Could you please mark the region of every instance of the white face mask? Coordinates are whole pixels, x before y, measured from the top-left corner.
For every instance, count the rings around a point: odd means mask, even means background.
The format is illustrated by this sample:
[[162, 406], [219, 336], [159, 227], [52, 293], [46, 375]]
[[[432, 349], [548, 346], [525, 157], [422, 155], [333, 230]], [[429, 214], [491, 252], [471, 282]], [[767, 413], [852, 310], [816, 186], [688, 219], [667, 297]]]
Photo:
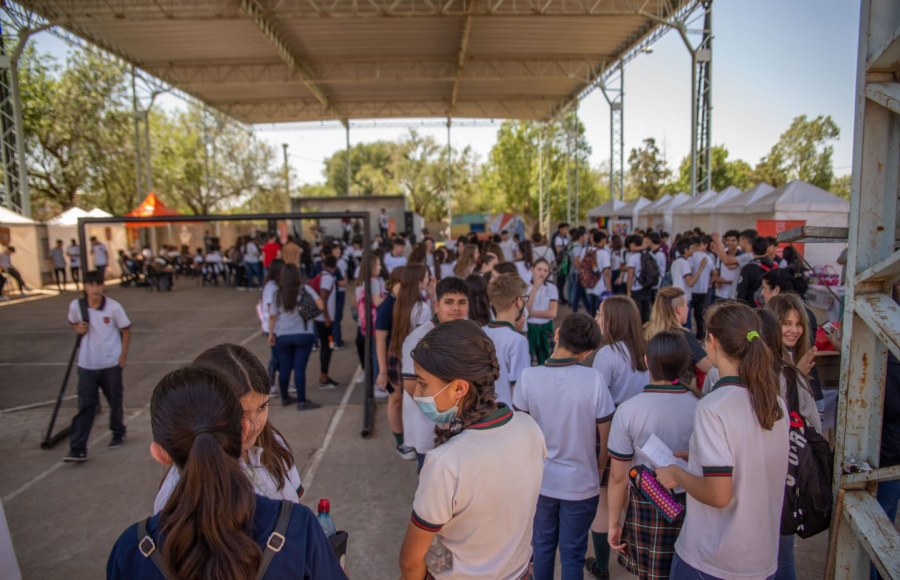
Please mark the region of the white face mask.
[[453, 381], [444, 386], [439, 392], [432, 396], [426, 397], [413, 397], [418, 407], [427, 418], [435, 423], [442, 424], [448, 423], [455, 419], [458, 413], [458, 407], [455, 405], [443, 412], [438, 411], [437, 406], [434, 398], [448, 388]]

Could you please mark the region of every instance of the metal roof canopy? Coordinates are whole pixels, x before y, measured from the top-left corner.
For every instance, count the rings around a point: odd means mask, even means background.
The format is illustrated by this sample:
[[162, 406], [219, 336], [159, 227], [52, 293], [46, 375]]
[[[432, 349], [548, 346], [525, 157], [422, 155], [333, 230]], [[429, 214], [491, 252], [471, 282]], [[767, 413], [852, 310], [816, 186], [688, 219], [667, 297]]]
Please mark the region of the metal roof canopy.
[[553, 118], [631, 57], [669, 30], [667, 23], [683, 22], [700, 0], [256, 0], [23, 0], [18, 3], [211, 106], [249, 124], [333, 120], [396, 117], [444, 117], [544, 119]]

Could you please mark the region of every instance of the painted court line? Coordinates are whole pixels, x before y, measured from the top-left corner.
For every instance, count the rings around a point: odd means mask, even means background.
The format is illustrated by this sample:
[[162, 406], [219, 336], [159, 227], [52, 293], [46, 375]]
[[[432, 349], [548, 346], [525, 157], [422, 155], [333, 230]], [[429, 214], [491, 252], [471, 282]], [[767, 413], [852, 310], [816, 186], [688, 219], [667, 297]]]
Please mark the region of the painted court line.
[[[52, 400], [49, 400], [35, 403], [22, 405], [14, 407], [4, 409], [0, 409], [0, 412], [5, 413], [10, 413], [44, 406], [53, 404], [56, 402], [56, 398]], [[63, 397], [63, 401], [71, 400], [77, 398], [77, 394], [73, 394], [68, 396]]]
[[[145, 329], [137, 328], [132, 330], [133, 335], [134, 334], [168, 333], [166, 334], [192, 332], [217, 332], [241, 330], [241, 328], [229, 327], [217, 327], [203, 328], [194, 327], [190, 328], [169, 329], [163, 328], [151, 329], [143, 328]], [[13, 330], [4, 330], [3, 334], [8, 335], [50, 334], [72, 334], [71, 329], [67, 328], [63, 329], [58, 329]]]
[[[68, 365], [68, 361], [57, 361], [53, 362], [4, 362], [0, 363], [0, 367], [38, 366], [64, 366]], [[139, 365], [149, 365], [184, 364], [192, 363], [192, 360], [179, 360], [157, 361], [136, 361], [128, 360], [126, 366]]]
[[245, 346], [251, 342], [254, 338], [263, 336], [261, 330], [256, 330], [258, 331], [255, 331], [249, 336], [239, 343], [239, 346]]
[[[27, 491], [36, 484], [45, 479], [64, 465], [64, 461], [60, 460], [6, 496], [2, 498], [3, 503], [7, 504], [18, 496]], [[103, 435], [98, 436], [94, 440], [89, 442], [88, 447], [90, 449], [110, 436], [111, 432], [106, 430]], [[144, 407], [126, 418], [126, 421], [129, 422], [141, 415], [148, 407]]]
[[317, 450], [313, 456], [310, 465], [304, 473], [301, 479], [304, 489], [308, 491], [312, 486], [317, 471], [322, 461], [347, 406], [350, 398], [354, 392], [358, 376], [363, 372], [359, 365], [352, 378], [350, 384], [330, 424], [323, 441], [322, 447]]

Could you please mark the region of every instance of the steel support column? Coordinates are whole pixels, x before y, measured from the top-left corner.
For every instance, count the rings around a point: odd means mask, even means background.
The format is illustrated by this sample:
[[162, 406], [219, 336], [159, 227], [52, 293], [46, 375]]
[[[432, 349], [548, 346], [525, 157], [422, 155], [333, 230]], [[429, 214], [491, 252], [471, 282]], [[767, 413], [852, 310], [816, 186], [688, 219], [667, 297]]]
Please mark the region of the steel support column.
[[[19, 38], [11, 54], [7, 55], [2, 39], [0, 37], [0, 158], [4, 179], [4, 190], [0, 196], [0, 204], [31, 218], [30, 197], [19, 84], [18, 73], [18, 60], [31, 34], [37, 30], [26, 28], [19, 32]], [[47, 28], [43, 26], [38, 29]]]
[[451, 119], [448, 117], [447, 124], [447, 212], [449, 224], [448, 227], [448, 239], [452, 239], [452, 219], [453, 215], [452, 210], [452, 156], [451, 133]]
[[544, 124], [541, 123], [539, 134], [538, 155], [538, 170], [539, 192], [539, 221], [538, 230], [543, 232], [545, 219], [544, 202], [543, 177], [543, 156], [544, 134]]
[[843, 472], [841, 465], [852, 458], [880, 467], [881, 428], [888, 350], [900, 353], [900, 306], [892, 299], [900, 274], [896, 244], [898, 229], [898, 195], [900, 184], [900, 101], [885, 102], [878, 93], [900, 94], [898, 55], [900, 51], [900, 5], [894, 0], [862, 0], [858, 50], [847, 288], [843, 323], [841, 379], [836, 432], [834, 493], [836, 517], [830, 533], [836, 534], [832, 542], [827, 577], [842, 580], [868, 579], [870, 560], [885, 579], [900, 580], [900, 538], [874, 497], [877, 481], [897, 478], [897, 471], [879, 469], [867, 483]]
[[695, 108], [696, 106], [695, 118], [696, 134], [694, 140], [696, 144], [696, 185], [692, 190], [692, 195], [711, 189], [711, 147], [712, 71], [711, 3], [707, 3], [704, 15], [703, 34], [701, 42], [692, 59], [695, 73], [694, 78]]
[[624, 199], [624, 63], [620, 62], [616, 70], [599, 85], [602, 92], [610, 108], [610, 154], [609, 187], [610, 199]]
[[345, 157], [346, 173], [346, 179], [347, 183], [346, 188], [346, 194], [348, 197], [351, 193], [351, 180], [352, 176], [351, 159], [350, 136], [349, 122], [346, 127], [346, 153]]

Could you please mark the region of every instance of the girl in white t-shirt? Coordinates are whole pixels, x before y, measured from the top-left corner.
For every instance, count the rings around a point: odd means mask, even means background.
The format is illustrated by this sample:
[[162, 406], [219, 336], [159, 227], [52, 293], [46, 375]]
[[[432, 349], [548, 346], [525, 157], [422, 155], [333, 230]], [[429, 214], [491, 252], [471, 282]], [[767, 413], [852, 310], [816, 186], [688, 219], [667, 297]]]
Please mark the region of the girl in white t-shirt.
[[[194, 360], [194, 364], [215, 369], [229, 379], [228, 383], [234, 388], [244, 409], [241, 466], [242, 470], [250, 481], [256, 494], [279, 500], [286, 499], [298, 504], [304, 492], [291, 448], [282, 434], [268, 421], [269, 407], [269, 382], [266, 370], [257, 358], [246, 348], [231, 344], [221, 344], [205, 351]], [[179, 470], [173, 467], [168, 473], [157, 495], [154, 505], [154, 514], [163, 510], [179, 481]]]
[[[515, 412], [506, 405], [495, 401], [494, 382], [500, 377], [493, 343], [476, 323], [466, 320], [451, 320], [440, 324], [426, 334], [412, 353], [415, 376], [415, 401], [419, 408], [436, 426], [436, 447], [427, 453], [413, 504], [413, 512], [400, 553], [402, 580], [453, 580], [477, 577], [510, 580], [531, 579], [532, 531], [547, 453], [541, 429], [527, 413]], [[429, 556], [448, 552], [453, 556], [440, 566], [426, 564]]]
[[687, 470], [674, 465], [657, 469], [657, 480], [668, 489], [682, 487], [688, 495], [685, 519], [677, 542], [670, 580], [694, 580], [703, 574], [719, 578], [740, 578], [748, 580], [765, 580], [776, 572], [782, 508], [788, 464], [789, 429], [787, 408], [779, 396], [780, 386], [774, 367], [775, 357], [761, 337], [759, 319], [750, 307], [735, 302], [714, 307], [707, 316], [706, 352], [722, 377], [697, 406], [689, 449]]
[[[693, 420], [698, 399], [679, 381], [690, 363], [690, 349], [680, 332], [665, 331], [655, 335], [648, 345], [646, 359], [649, 369], [649, 384], [642, 388], [642, 392], [619, 406], [613, 419], [608, 448], [611, 460], [608, 519], [609, 532], [608, 547], [620, 552], [618, 562], [629, 572], [644, 580], [668, 577], [674, 553], [674, 546], [683, 522], [683, 515], [669, 523], [634, 486], [629, 484], [629, 472], [633, 466], [642, 465], [650, 468], [655, 467], [637, 455], [635, 450], [644, 447], [651, 437], [656, 437], [672, 450], [687, 450], [693, 428]], [[620, 523], [620, 512], [627, 501], [628, 507], [623, 526]], [[682, 490], [674, 498], [684, 507], [686, 499]], [[651, 535], [644, 530], [655, 530]]]
[[[277, 292], [281, 271], [284, 265], [284, 260], [277, 258], [271, 262], [267, 272], [261, 298], [257, 306], [257, 313], [260, 319], [263, 334], [268, 334], [268, 330], [271, 304], [274, 299]], [[271, 345], [271, 356], [268, 365], [268, 374], [271, 386], [270, 393], [274, 394], [278, 391], [275, 382], [275, 375], [278, 370], [277, 359], [275, 352], [275, 347]]]
[[557, 317], [559, 299], [558, 290], [555, 284], [549, 283], [550, 265], [545, 259], [541, 258], [534, 262], [531, 272], [532, 282], [528, 288], [529, 298], [525, 308], [529, 313], [528, 321], [528, 337], [531, 356], [536, 358], [538, 366], [542, 364], [550, 357], [552, 352], [551, 343], [553, 332], [553, 320]]

